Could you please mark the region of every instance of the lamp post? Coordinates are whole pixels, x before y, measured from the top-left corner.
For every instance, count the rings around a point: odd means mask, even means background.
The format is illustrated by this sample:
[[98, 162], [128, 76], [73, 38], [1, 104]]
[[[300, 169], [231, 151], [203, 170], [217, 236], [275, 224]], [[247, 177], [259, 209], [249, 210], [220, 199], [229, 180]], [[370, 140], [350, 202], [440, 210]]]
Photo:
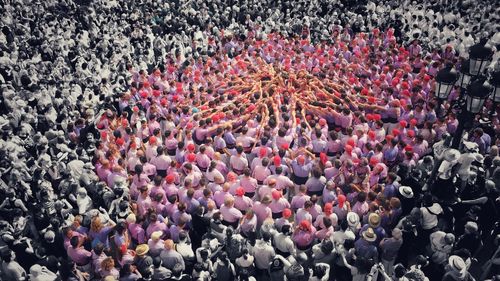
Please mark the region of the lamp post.
[[439, 118], [441, 114], [441, 106], [443, 101], [447, 100], [450, 93], [459, 77], [458, 73], [454, 69], [452, 64], [448, 64], [438, 72], [435, 79], [437, 83], [436, 85], [435, 92], [438, 99], [438, 107], [436, 115]]
[[467, 88], [471, 80], [471, 75], [469, 71], [470, 65], [470, 60], [468, 60], [461, 63], [460, 72], [459, 77], [455, 85], [460, 87], [462, 91]]
[[481, 75], [489, 64], [492, 58], [494, 52], [493, 52], [492, 48], [485, 46], [488, 39], [483, 37], [480, 42], [470, 47], [469, 54], [469, 72], [472, 76], [476, 76]]
[[473, 81], [467, 88], [466, 93], [466, 102], [464, 106], [461, 110], [458, 115], [458, 120], [459, 124], [453, 138], [452, 144], [452, 148], [458, 149], [465, 128], [472, 124], [473, 119], [475, 114], [479, 113], [482, 109], [485, 101], [488, 97], [492, 89], [491, 85], [483, 78], [478, 78]]
[[497, 103], [500, 103], [500, 70], [495, 71], [497, 72], [492, 73], [492, 78], [491, 76], [490, 84], [494, 87], [491, 98], [493, 102], [492, 108], [490, 111], [490, 116], [495, 116], [496, 114], [496, 109]]

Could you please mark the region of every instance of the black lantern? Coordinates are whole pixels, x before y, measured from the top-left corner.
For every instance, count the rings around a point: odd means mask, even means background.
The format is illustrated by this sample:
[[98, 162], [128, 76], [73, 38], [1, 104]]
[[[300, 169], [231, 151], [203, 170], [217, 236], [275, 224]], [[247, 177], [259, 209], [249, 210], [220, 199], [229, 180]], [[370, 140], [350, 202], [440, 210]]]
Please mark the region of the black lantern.
[[500, 70], [497, 71], [492, 74], [492, 76], [490, 82], [494, 89], [493, 90], [491, 99], [492, 99], [494, 103], [500, 103]]
[[437, 83], [436, 86], [436, 95], [438, 99], [442, 100], [446, 100], [448, 97], [454, 85], [458, 78], [458, 73], [454, 70], [452, 65], [447, 65], [446, 67], [440, 70], [437, 74], [435, 79]]
[[467, 89], [466, 104], [466, 110], [471, 113], [477, 114], [482, 110], [484, 102], [489, 96], [492, 89], [491, 85], [483, 79], [477, 79], [469, 85]]
[[483, 38], [478, 44], [471, 46], [469, 52], [470, 62], [470, 66], [469, 73], [473, 76], [477, 76], [483, 73], [486, 68], [491, 60], [493, 55], [493, 51], [492, 48], [485, 46], [486, 42], [487, 42], [487, 38]]
[[468, 60], [466, 61], [465, 61], [461, 64], [459, 77], [456, 83], [456, 85], [463, 89], [467, 88], [471, 80], [471, 76], [469, 72], [470, 65], [470, 61]]

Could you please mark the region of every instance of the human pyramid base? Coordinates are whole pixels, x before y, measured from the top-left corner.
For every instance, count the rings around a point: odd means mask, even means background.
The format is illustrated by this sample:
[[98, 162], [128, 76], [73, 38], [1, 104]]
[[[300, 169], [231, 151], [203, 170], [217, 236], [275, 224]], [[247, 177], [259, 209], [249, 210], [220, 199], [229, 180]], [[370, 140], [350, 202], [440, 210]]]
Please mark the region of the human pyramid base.
[[[498, 219], [500, 173], [497, 104], [488, 101], [471, 122], [457, 148], [452, 148], [452, 136], [458, 132], [464, 89], [453, 85], [447, 100], [439, 100], [437, 74], [444, 68], [459, 69], [468, 63], [468, 49], [481, 40], [494, 54], [485, 73], [497, 72], [500, 40], [496, 13], [479, 18], [465, 11], [479, 11], [487, 4], [451, 3], [449, 8], [434, 1], [394, 3], [348, 3], [344, 1], [263, 1], [252, 6], [251, 1], [175, 1], [171, 2], [69, 1], [62, 3], [29, 3], [8, 1], [0, 42], [2, 98], [0, 102], [2, 137], [0, 144], [0, 280], [32, 281], [245, 280], [499, 280]], [[498, 3], [491, 2], [491, 11], [498, 11]]]

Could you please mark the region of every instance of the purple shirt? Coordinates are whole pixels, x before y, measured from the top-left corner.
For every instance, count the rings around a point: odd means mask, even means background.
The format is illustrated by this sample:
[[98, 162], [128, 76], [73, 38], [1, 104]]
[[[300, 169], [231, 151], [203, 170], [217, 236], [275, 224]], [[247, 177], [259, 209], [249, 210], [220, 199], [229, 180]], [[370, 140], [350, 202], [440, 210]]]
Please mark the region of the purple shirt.
[[132, 238], [136, 240], [139, 244], [143, 244], [145, 241], [145, 232], [141, 225], [134, 223], [133, 224], [129, 224], [128, 229]]
[[312, 225], [311, 227], [311, 231], [307, 231], [301, 230], [298, 231], [293, 234], [292, 239], [296, 244], [296, 245], [301, 247], [305, 247], [311, 244], [315, 237], [315, 234], [316, 230]]

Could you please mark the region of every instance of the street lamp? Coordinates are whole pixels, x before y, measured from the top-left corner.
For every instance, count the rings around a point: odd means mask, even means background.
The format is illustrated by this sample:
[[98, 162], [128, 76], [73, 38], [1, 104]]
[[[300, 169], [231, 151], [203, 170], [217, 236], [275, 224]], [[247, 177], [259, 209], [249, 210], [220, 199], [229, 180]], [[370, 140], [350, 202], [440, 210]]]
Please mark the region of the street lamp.
[[438, 99], [438, 105], [437, 116], [440, 116], [441, 109], [441, 105], [443, 101], [447, 100], [448, 97], [455, 84], [458, 79], [459, 75], [454, 69], [452, 64], [448, 64], [438, 72], [435, 79], [437, 83], [436, 85], [435, 92]]
[[493, 55], [493, 51], [492, 48], [485, 46], [488, 39], [486, 38], [482, 38], [479, 43], [474, 45], [470, 47], [469, 54], [470, 61], [469, 65], [470, 69], [470, 74], [473, 76], [477, 76], [483, 73], [486, 68], [491, 60]]
[[461, 109], [458, 115], [458, 119], [459, 123], [452, 142], [452, 148], [458, 149], [464, 130], [468, 125], [472, 123], [475, 114], [479, 113], [482, 109], [485, 101], [488, 97], [492, 91], [492, 87], [484, 78], [480, 78], [475, 80], [467, 87], [466, 94], [466, 100], [465, 107]]
[[490, 112], [491, 117], [496, 115], [496, 107], [497, 103], [500, 103], [500, 70], [495, 71], [497, 72], [492, 73], [492, 76], [490, 82], [494, 89], [493, 89], [491, 98], [493, 102], [493, 106]]
[[460, 75], [456, 83], [456, 85], [463, 89], [467, 88], [471, 80], [471, 75], [469, 71], [470, 65], [470, 61], [468, 60], [463, 62], [462, 63], [460, 69]]

